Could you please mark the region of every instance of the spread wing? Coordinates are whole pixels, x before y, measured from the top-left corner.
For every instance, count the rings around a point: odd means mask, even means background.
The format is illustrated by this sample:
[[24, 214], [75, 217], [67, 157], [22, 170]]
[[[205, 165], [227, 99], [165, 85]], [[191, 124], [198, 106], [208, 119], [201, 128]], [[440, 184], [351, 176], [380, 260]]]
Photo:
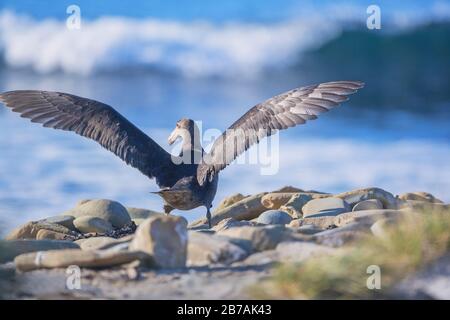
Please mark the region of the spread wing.
[[215, 141], [209, 154], [205, 156], [197, 171], [197, 179], [202, 186], [207, 179], [211, 181], [215, 174], [222, 170], [241, 154], [254, 144], [259, 142], [262, 138], [272, 135], [278, 130], [286, 129], [304, 123], [309, 120], [314, 120], [319, 115], [330, 110], [348, 99], [347, 96], [354, 93], [365, 85], [361, 82], [353, 81], [335, 81], [294, 89], [271, 98], [253, 107], [234, 123]]
[[169, 173], [173, 165], [170, 154], [161, 147], [153, 140], [136, 127], [113, 108], [100, 102], [65, 93], [29, 90], [7, 92], [0, 95], [0, 100], [13, 111], [20, 113], [21, 117], [27, 118], [36, 123], [42, 123], [44, 127], [72, 131], [80, 135], [96, 141], [102, 146], [116, 155], [128, 164], [137, 169], [150, 178], [155, 178], [159, 186], [170, 186], [172, 182]]

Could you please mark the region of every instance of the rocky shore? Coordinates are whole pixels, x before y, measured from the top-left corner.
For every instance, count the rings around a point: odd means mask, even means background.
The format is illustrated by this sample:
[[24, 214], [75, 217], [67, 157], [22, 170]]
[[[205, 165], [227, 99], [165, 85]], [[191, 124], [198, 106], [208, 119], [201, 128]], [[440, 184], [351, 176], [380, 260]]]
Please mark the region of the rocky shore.
[[[185, 218], [144, 209], [130, 208], [112, 200], [82, 200], [72, 209], [60, 215], [26, 223], [11, 232], [0, 244], [0, 297], [5, 298], [33, 299], [72, 298], [180, 299], [219, 299], [258, 298], [259, 285], [266, 289], [278, 285], [272, 282], [283, 265], [298, 266], [321, 257], [334, 257], [368, 242], [374, 243], [379, 239], [387, 239], [389, 230], [402, 225], [404, 218], [419, 214], [424, 215], [439, 212], [450, 215], [449, 206], [426, 192], [407, 193], [396, 196], [379, 188], [360, 189], [334, 195], [316, 191], [307, 191], [292, 187], [284, 187], [279, 190], [247, 196], [236, 194], [222, 200], [213, 213], [213, 228], [209, 229], [205, 218], [189, 223]], [[450, 298], [449, 286], [450, 278], [446, 246], [433, 261], [428, 259], [419, 272], [415, 269], [384, 292], [385, 296], [403, 298]], [[75, 265], [80, 271], [80, 286], [72, 289], [67, 282]], [[433, 282], [427, 278], [439, 276], [439, 283], [432, 286]], [[270, 298], [285, 297], [275, 295], [278, 289], [273, 288]], [[449, 234], [450, 230], [443, 229], [444, 234]]]

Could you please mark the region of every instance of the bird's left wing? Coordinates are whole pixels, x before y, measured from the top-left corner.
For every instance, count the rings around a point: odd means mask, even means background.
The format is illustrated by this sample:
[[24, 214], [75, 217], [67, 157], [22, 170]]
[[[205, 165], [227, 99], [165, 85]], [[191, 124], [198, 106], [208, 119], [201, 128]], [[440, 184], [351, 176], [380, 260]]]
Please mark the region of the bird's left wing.
[[158, 185], [163, 186], [171, 186], [174, 182], [170, 173], [173, 169], [174, 165], [171, 159], [171, 155], [167, 152], [152, 139], [140, 130], [109, 105], [93, 100], [65, 93], [57, 92], [30, 90], [18, 90], [0, 94], [0, 101], [15, 112], [19, 112], [21, 117], [28, 118], [33, 122], [40, 123], [45, 127], [75, 132], [80, 135], [95, 141], [130, 165], [136, 168], [150, 178], [155, 178]]
[[207, 179], [211, 181], [216, 173], [223, 169], [252, 145], [259, 142], [263, 138], [272, 135], [278, 130], [286, 129], [304, 123], [308, 120], [314, 120], [319, 115], [330, 110], [348, 99], [347, 96], [354, 93], [365, 85], [358, 81], [335, 81], [298, 88], [273, 97], [253, 107], [234, 123], [215, 141], [209, 154], [205, 155], [197, 170], [197, 179], [202, 186]]

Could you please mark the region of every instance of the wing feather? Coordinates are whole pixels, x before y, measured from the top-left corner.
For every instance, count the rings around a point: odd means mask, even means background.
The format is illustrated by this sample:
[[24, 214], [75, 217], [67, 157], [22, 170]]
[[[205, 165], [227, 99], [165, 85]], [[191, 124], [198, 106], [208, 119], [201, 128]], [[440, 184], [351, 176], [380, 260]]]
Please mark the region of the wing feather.
[[9, 91], [0, 95], [0, 100], [13, 111], [20, 113], [21, 117], [29, 119], [33, 122], [40, 123], [45, 127], [71, 131], [96, 141], [105, 148], [119, 157], [128, 164], [136, 168], [150, 178], [156, 178], [158, 184], [163, 187], [171, 186], [174, 182], [170, 174], [174, 166], [169, 153], [110, 106], [97, 101], [80, 97], [66, 93], [30, 90]]
[[343, 102], [348, 100], [348, 96], [364, 86], [364, 83], [357, 81], [334, 81], [295, 89], [273, 97], [253, 107], [233, 124], [215, 141], [209, 154], [205, 155], [197, 170], [197, 179], [202, 186], [207, 179], [212, 180], [214, 176], [250, 147], [264, 137], [272, 135], [278, 130], [286, 129], [315, 119], [321, 114], [328, 111]]

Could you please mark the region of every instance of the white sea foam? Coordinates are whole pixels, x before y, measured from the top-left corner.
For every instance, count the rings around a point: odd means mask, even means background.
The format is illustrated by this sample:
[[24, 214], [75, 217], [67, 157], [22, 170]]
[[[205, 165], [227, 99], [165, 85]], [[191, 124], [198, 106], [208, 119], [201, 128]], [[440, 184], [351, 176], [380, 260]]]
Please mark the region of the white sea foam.
[[[320, 11], [303, 9], [301, 14], [289, 20], [265, 24], [259, 23], [232, 22], [217, 24], [210, 22], [187, 22], [160, 20], [154, 18], [136, 19], [121, 17], [103, 17], [93, 20], [82, 20], [81, 30], [69, 30], [66, 26], [65, 21], [52, 19], [37, 20], [5, 10], [0, 11], [0, 50], [7, 67], [28, 68], [40, 73], [61, 71], [73, 74], [86, 75], [99, 71], [110, 71], [134, 68], [138, 69], [149, 68], [177, 73], [190, 77], [205, 76], [254, 76], [265, 70], [273, 68], [282, 68], [296, 63], [304, 52], [320, 46], [340, 34], [347, 23], [357, 21], [365, 26], [365, 7], [360, 5], [344, 5], [340, 4], [327, 6]], [[395, 12], [391, 14], [391, 24], [405, 27], [423, 23], [425, 18], [416, 14], [411, 18], [411, 13]], [[445, 19], [450, 17], [450, 12], [447, 5], [437, 2], [428, 19]]]
[[38, 72], [45, 73], [61, 70], [65, 72], [84, 75], [101, 70], [110, 70], [140, 67], [148, 67], [177, 72], [187, 76], [222, 75], [253, 75], [265, 68], [279, 67], [293, 62], [297, 53], [321, 44], [341, 30], [331, 23], [325, 24], [313, 17], [307, 20], [285, 22], [269, 25], [234, 23], [227, 23], [219, 26], [204, 22], [180, 22], [151, 19], [136, 20], [120, 17], [103, 17], [93, 21], [83, 21], [81, 30], [69, 30], [63, 21], [51, 20], [38, 21], [6, 11], [0, 13], [0, 46], [8, 66], [30, 68]]

